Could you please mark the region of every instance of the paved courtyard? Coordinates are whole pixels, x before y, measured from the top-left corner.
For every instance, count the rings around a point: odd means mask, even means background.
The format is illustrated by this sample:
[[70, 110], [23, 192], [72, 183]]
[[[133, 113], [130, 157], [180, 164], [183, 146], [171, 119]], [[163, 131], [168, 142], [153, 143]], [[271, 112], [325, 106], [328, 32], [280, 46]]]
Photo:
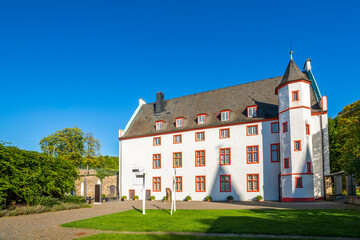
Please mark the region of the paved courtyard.
[[[74, 221], [114, 213], [129, 210], [135, 208], [142, 209], [142, 201], [130, 201], [120, 202], [105, 203], [101, 205], [95, 205], [91, 208], [78, 209], [21, 216], [0, 218], [0, 239], [61, 239], [68, 240], [103, 232], [103, 231], [84, 229], [63, 228], [58, 225]], [[360, 209], [360, 206], [324, 201], [320, 201], [305, 203], [292, 203], [270, 202], [235, 202], [231, 203], [219, 202], [199, 202], [195, 201], [189, 202], [182, 202], [177, 202], [177, 209]], [[170, 203], [166, 202], [156, 201], [146, 201], [146, 208], [151, 209], [170, 209]]]

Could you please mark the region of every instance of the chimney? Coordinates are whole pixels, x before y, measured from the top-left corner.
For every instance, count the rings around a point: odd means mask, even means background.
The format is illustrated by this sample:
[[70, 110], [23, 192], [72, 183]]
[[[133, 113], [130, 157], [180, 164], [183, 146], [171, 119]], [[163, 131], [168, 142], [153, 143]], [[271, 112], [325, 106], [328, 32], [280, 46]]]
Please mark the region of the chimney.
[[161, 92], [157, 92], [156, 95], [155, 111], [155, 113], [160, 113], [164, 111], [164, 94]]
[[311, 60], [308, 58], [305, 63], [303, 68], [307, 73], [310, 69], [311, 71], [312, 66], [311, 65]]

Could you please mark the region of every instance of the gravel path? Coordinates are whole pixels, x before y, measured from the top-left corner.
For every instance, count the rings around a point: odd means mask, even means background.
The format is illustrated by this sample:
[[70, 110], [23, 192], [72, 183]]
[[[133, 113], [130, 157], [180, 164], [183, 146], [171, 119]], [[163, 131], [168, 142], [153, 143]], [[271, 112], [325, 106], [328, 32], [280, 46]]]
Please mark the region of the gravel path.
[[[91, 208], [78, 209], [21, 216], [0, 218], [0, 239], [73, 239], [98, 233], [105, 231], [83, 229], [63, 228], [58, 226], [61, 224], [74, 221], [114, 213], [129, 210], [134, 207], [142, 209], [142, 201], [126, 201], [122, 202], [105, 203], [101, 205], [95, 205]], [[292, 203], [270, 202], [235, 202], [231, 203], [217, 202], [177, 202], [177, 209], [360, 209], [360, 206], [323, 201], [319, 201], [307, 203]], [[169, 209], [171, 204], [158, 201], [153, 202], [147, 202], [146, 209], [153, 209], [162, 208]]]

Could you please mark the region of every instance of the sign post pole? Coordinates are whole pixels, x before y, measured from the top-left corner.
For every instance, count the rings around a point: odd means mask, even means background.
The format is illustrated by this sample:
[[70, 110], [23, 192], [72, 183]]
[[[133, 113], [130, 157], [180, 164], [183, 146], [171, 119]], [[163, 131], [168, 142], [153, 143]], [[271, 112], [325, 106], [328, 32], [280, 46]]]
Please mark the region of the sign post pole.
[[143, 177], [143, 190], [142, 188], [143, 194], [143, 209], [142, 214], [145, 214], [145, 203], [146, 199], [145, 201], [146, 196], [146, 192], [145, 188], [146, 184], [146, 175], [144, 172]]

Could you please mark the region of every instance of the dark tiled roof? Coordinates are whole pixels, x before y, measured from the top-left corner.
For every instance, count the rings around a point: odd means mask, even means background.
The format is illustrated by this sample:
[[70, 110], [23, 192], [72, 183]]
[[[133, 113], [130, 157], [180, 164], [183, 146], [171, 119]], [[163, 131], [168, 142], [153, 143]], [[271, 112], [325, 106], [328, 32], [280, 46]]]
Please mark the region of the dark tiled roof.
[[307, 76], [305, 72], [304, 74], [298, 67], [295, 62], [291, 59], [289, 63], [281, 81], [277, 87], [276, 89], [288, 82], [300, 80], [306, 80], [311, 82]]
[[[165, 109], [163, 112], [155, 114], [155, 103], [144, 104], [130, 126], [128, 130], [122, 138], [128, 138], [140, 136], [159, 134], [169, 132], [192, 129], [232, 124], [269, 119], [278, 117], [278, 96], [273, 92], [284, 77], [281, 76], [272, 78], [233, 86], [190, 95], [166, 100], [164, 105]], [[247, 118], [247, 107], [253, 105], [258, 105], [257, 118]], [[231, 109], [230, 120], [225, 122], [220, 122], [220, 111]], [[197, 115], [202, 113], [209, 114], [206, 118], [206, 124], [197, 125]], [[180, 128], [175, 128], [175, 118], [184, 117], [184, 126]], [[163, 130], [155, 131], [155, 122], [161, 120], [165, 121]], [[313, 91], [311, 91], [311, 100], [313, 108], [316, 109], [318, 104], [317, 103]]]

